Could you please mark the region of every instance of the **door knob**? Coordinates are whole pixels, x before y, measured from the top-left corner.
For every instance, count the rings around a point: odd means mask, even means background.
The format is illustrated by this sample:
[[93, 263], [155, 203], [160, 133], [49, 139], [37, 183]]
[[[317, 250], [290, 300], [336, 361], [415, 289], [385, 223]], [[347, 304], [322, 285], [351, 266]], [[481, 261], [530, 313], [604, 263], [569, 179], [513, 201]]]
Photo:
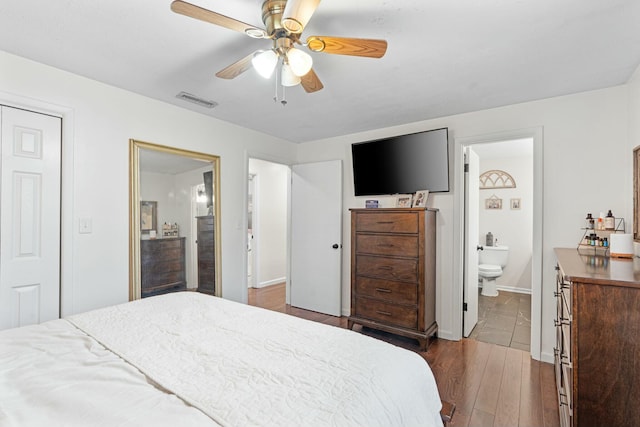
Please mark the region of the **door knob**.
[[479, 245], [478, 244], [477, 249], [479, 251], [484, 249], [483, 246]]
[[338, 249], [340, 246], [340, 245], [336, 243], [332, 245], [333, 250], [334, 249]]

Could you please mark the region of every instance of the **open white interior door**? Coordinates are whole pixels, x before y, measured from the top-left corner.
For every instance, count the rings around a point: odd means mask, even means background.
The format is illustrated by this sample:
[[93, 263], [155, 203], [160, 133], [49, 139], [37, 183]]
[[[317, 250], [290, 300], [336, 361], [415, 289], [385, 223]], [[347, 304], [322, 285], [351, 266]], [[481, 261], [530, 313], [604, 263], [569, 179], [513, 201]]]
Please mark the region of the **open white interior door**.
[[0, 111], [1, 124], [0, 208], [0, 329], [24, 326], [58, 318], [60, 303], [60, 215], [61, 119], [47, 115], [1, 106]]
[[342, 192], [342, 164], [340, 160], [294, 165], [292, 169], [291, 200], [291, 282], [290, 300], [292, 306], [336, 316], [341, 316]]
[[465, 201], [464, 266], [464, 301], [466, 309], [463, 313], [463, 336], [468, 338], [478, 321], [478, 249], [479, 227], [479, 157], [471, 147], [466, 147], [465, 156]]

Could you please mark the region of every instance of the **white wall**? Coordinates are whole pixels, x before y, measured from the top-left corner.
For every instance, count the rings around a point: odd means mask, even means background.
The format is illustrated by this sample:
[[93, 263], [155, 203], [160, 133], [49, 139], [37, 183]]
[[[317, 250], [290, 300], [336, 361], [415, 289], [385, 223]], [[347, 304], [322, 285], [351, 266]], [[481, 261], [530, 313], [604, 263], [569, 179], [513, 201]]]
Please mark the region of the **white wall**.
[[175, 180], [174, 175], [149, 172], [140, 172], [140, 195], [141, 201], [155, 201], [157, 204], [157, 226], [156, 231], [158, 236], [162, 236], [162, 226], [165, 222], [172, 223], [177, 222], [176, 216], [179, 208], [176, 204], [175, 195], [176, 190], [175, 185]]
[[[350, 275], [350, 225], [347, 208], [364, 206], [364, 198], [354, 198], [351, 166], [350, 143], [448, 126], [452, 144], [457, 138], [472, 137], [516, 130], [543, 127], [544, 148], [543, 229], [543, 262], [542, 329], [541, 346], [543, 359], [552, 360], [555, 300], [553, 296], [555, 257], [553, 247], [574, 247], [580, 236], [580, 229], [586, 212], [599, 210], [606, 206], [621, 216], [631, 218], [632, 211], [631, 186], [631, 160], [628, 137], [628, 86], [620, 86], [611, 88], [447, 117], [303, 144], [298, 151], [298, 162], [343, 159], [345, 166], [344, 182], [343, 273], [343, 312], [348, 312]], [[461, 332], [453, 330], [461, 315], [456, 308], [458, 303], [452, 300], [453, 288], [462, 285], [453, 282], [454, 256], [460, 249], [460, 242], [454, 242], [454, 198], [464, 187], [454, 179], [451, 194], [430, 194], [430, 206], [439, 209], [438, 217], [437, 318], [441, 338], [454, 337]], [[594, 168], [584, 167], [589, 161], [598, 164], [606, 173], [595, 173]], [[450, 162], [462, 162], [453, 155]]]
[[287, 256], [287, 185], [291, 171], [288, 166], [256, 159], [249, 159], [249, 172], [256, 175], [256, 193], [254, 197], [254, 210], [256, 214], [254, 228], [257, 243], [254, 247], [258, 258], [256, 286], [261, 287], [283, 282], [286, 278]]
[[[509, 259], [501, 277], [496, 279], [497, 288], [512, 291], [530, 293], [531, 289], [531, 272], [533, 221], [533, 157], [485, 158], [481, 156], [479, 164], [481, 174], [489, 170], [503, 170], [512, 176], [516, 184], [516, 188], [494, 189], [488, 189], [480, 190], [479, 223], [479, 243], [485, 246], [487, 233], [491, 232], [499, 245], [505, 245], [509, 247]], [[493, 194], [502, 199], [502, 209], [485, 209], [485, 199], [490, 198]], [[520, 210], [511, 210], [510, 203], [511, 198], [521, 199]]]
[[[69, 73], [0, 51], [0, 101], [6, 104], [63, 114], [63, 219], [62, 314], [66, 315], [128, 301], [129, 207], [129, 159], [128, 146], [130, 138], [221, 156], [222, 293], [225, 298], [246, 302], [246, 285], [245, 268], [247, 151], [259, 152], [291, 162], [297, 146], [288, 142]], [[92, 219], [93, 233], [80, 235], [77, 231], [79, 217]]]

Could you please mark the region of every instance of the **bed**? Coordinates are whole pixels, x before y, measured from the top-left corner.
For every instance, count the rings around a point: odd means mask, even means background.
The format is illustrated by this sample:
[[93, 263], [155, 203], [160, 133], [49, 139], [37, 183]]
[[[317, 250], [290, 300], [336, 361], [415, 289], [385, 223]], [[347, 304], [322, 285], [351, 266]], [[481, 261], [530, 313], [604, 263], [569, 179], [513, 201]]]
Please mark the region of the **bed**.
[[424, 359], [417, 354], [355, 332], [194, 292], [179, 292], [135, 301], [40, 324], [0, 332], [0, 426], [13, 426], [349, 426], [442, 426], [441, 403], [433, 375]]

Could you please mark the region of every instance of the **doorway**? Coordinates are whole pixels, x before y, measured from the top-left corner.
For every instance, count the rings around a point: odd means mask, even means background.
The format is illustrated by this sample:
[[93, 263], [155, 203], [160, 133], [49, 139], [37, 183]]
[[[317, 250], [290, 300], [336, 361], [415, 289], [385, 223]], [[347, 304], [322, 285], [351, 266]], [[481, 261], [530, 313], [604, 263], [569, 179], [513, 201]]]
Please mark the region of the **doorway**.
[[[532, 183], [532, 192], [528, 203], [531, 208], [531, 225], [526, 239], [520, 238], [521, 231], [500, 231], [497, 237], [499, 245], [506, 244], [506, 238], [513, 242], [514, 249], [519, 247], [522, 240], [530, 241], [530, 254], [526, 256], [520, 251], [511, 254], [504, 270], [502, 282], [509, 281], [497, 287], [505, 298], [508, 292], [513, 292], [517, 295], [526, 295], [521, 288], [524, 281], [530, 282], [530, 315], [529, 350], [533, 359], [541, 360], [540, 345], [541, 336], [542, 286], [542, 153], [542, 128], [533, 128], [488, 135], [456, 139], [456, 147], [460, 160], [469, 147], [482, 150], [482, 145], [528, 139], [533, 147], [531, 175], [527, 175]], [[464, 231], [469, 221], [465, 216], [467, 209], [465, 199], [467, 191], [461, 191], [454, 203], [454, 209], [460, 209], [460, 214], [455, 214], [461, 228], [453, 233], [462, 244], [464, 237], [468, 237], [468, 242], [461, 246], [460, 257], [453, 262], [461, 269], [456, 273], [461, 280], [467, 273], [469, 256], [463, 254], [472, 243], [474, 249], [486, 243], [487, 228], [496, 226], [488, 224], [471, 236], [465, 236]], [[501, 206], [503, 214], [523, 214], [524, 197], [514, 194], [507, 195], [489, 190], [479, 192], [479, 210], [486, 212], [488, 207]], [[477, 319], [468, 319], [472, 307], [465, 307], [472, 295], [479, 297], [478, 275], [471, 274], [454, 289], [454, 301], [459, 291], [460, 311], [464, 314], [460, 318], [460, 331], [468, 330], [469, 320], [476, 326]], [[463, 161], [459, 161], [460, 165], [456, 164], [456, 172], [459, 182], [464, 181]], [[504, 145], [501, 150], [506, 150], [509, 145]], [[516, 273], [515, 277], [510, 273]]]
[[[266, 232], [276, 230], [279, 238], [284, 237], [285, 241], [283, 256], [285, 289], [285, 304], [336, 316], [341, 315], [341, 275], [342, 163], [338, 160], [301, 164], [292, 167], [257, 159], [248, 158], [248, 174], [255, 174], [256, 187], [251, 202], [253, 240], [251, 246], [256, 286], [281, 284], [283, 279], [275, 280], [265, 274], [265, 269], [274, 267], [275, 263], [270, 264], [266, 262], [265, 250], [271, 255], [275, 253], [271, 244], [265, 244]], [[278, 198], [269, 195], [274, 187], [266, 184], [266, 170], [257, 170], [258, 165], [269, 169], [276, 167], [284, 168], [287, 177], [283, 187], [286, 197]], [[280, 224], [282, 228], [264, 226], [263, 219], [269, 216], [265, 210], [274, 206], [286, 209]]]
[[[247, 274], [249, 292], [251, 296], [251, 289], [260, 289], [275, 286], [283, 287], [287, 280], [288, 259], [288, 217], [290, 168], [286, 165], [269, 161], [249, 157], [249, 169], [247, 193]], [[285, 305], [285, 298], [283, 294], [283, 300], [277, 304]]]
[[469, 148], [477, 154], [479, 175], [478, 189], [467, 188], [467, 191], [477, 191], [479, 196], [475, 198], [479, 204], [475, 211], [478, 216], [478, 241], [480, 264], [485, 260], [484, 256], [496, 253], [506, 253], [506, 264], [502, 269], [502, 274], [495, 280], [497, 296], [483, 288], [483, 281], [489, 289], [488, 279], [479, 280], [478, 293], [478, 322], [469, 336], [481, 341], [530, 351], [531, 332], [531, 270], [533, 219], [533, 138], [524, 138], [516, 140], [481, 143]]

